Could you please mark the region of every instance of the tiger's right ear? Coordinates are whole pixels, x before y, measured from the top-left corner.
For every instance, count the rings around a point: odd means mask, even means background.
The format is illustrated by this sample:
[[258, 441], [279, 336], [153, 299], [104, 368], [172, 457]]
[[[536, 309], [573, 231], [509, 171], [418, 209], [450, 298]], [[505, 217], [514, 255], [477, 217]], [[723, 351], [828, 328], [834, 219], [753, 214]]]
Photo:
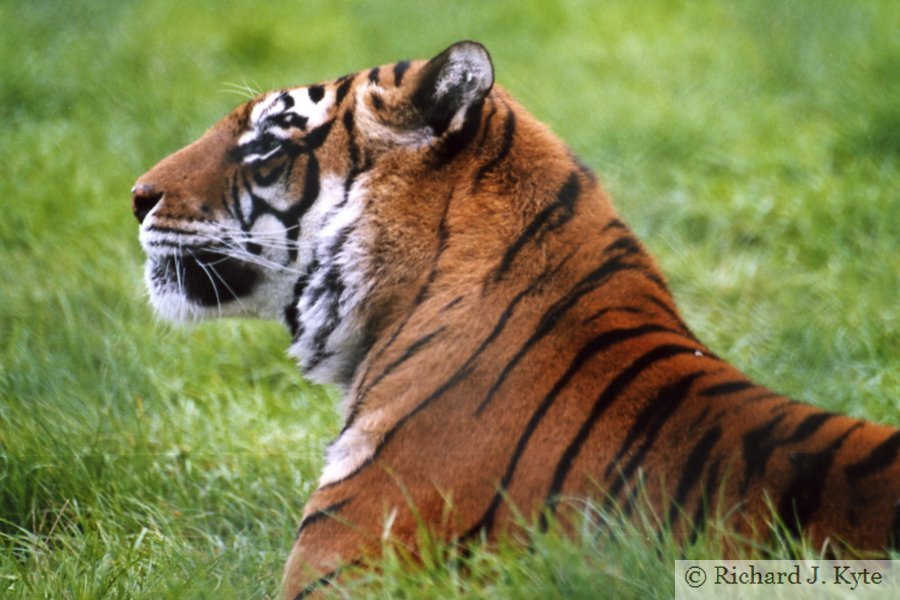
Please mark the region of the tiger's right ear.
[[481, 103], [492, 87], [494, 79], [493, 68], [490, 56], [484, 46], [476, 42], [462, 41], [451, 46], [428, 62], [421, 72], [417, 87], [412, 96], [412, 104], [419, 112], [437, 136], [460, 129], [464, 122], [466, 113], [471, 107]]

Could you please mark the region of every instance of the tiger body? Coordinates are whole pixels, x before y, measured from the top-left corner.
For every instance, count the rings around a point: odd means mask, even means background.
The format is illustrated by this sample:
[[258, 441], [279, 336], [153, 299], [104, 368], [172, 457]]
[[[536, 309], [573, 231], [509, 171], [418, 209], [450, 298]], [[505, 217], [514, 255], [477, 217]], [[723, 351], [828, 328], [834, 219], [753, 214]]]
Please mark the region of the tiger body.
[[683, 322], [656, 264], [617, 215], [596, 179], [553, 134], [494, 83], [491, 61], [481, 45], [463, 41], [431, 60], [390, 64], [323, 84], [267, 93], [234, 111], [193, 144], [164, 160], [136, 182], [133, 201], [148, 259], [146, 277], [157, 312], [176, 320], [226, 315], [279, 319], [292, 331], [292, 353], [310, 378], [344, 389], [344, 428], [328, 449], [319, 487], [308, 500], [284, 577], [284, 597], [293, 599], [346, 564], [376, 553], [386, 537], [414, 549], [420, 523], [448, 542], [495, 537], [519, 521], [566, 510], [568, 498], [593, 497], [633, 514], [645, 500], [672, 530], [692, 535], [703, 528], [716, 502], [735, 531], [760, 536], [773, 512], [816, 544], [845, 543], [859, 550], [885, 551], [900, 534], [900, 430], [826, 412], [785, 398], [753, 383], [702, 345]]

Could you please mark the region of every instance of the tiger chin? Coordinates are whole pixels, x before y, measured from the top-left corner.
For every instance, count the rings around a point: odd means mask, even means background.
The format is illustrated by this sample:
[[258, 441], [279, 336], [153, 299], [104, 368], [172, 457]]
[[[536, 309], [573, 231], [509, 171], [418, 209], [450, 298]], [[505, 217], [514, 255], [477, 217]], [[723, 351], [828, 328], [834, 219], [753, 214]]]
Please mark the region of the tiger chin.
[[703, 530], [713, 498], [727, 508], [728, 524], [737, 533], [761, 536], [774, 511], [787, 528], [822, 546], [886, 553], [900, 537], [900, 430], [814, 409], [760, 387], [702, 345], [683, 322], [657, 265], [621, 220], [595, 177], [562, 143], [497, 84], [489, 53], [478, 43], [461, 41], [430, 60], [397, 62], [310, 86], [272, 91], [242, 105], [193, 143], [160, 162], [136, 182], [131, 198], [147, 260], [146, 277], [152, 303], [160, 315], [179, 321], [230, 315], [281, 320], [292, 333], [291, 351], [309, 378], [344, 389], [344, 428], [328, 448], [318, 489], [309, 497], [282, 583], [286, 599], [320, 590], [342, 567], [378, 555], [384, 535], [414, 550], [420, 522], [448, 542], [496, 538], [515, 527], [516, 515], [565, 517], [572, 509], [563, 499], [593, 496], [631, 512], [641, 491], [665, 527], [688, 536]]

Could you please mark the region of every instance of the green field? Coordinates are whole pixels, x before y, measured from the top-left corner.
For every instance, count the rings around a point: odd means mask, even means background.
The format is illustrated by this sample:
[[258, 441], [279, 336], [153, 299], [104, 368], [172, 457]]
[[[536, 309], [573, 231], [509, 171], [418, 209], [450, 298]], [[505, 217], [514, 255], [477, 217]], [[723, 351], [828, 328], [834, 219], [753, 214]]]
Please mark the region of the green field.
[[[0, 541], [0, 598], [273, 598], [304, 502], [316, 483], [323, 447], [340, 428], [335, 392], [306, 384], [285, 353], [290, 337], [275, 324], [220, 320], [181, 330], [155, 321], [146, 301], [136, 223], [130, 213], [129, 189], [137, 177], [162, 157], [191, 141], [255, 89], [309, 83], [394, 60], [432, 56], [457, 39], [480, 39], [493, 54], [498, 81], [559, 134], [602, 178], [623, 217], [657, 257], [692, 328], [709, 346], [769, 387], [829, 409], [900, 425], [900, 4], [894, 1], [702, 2], [425, 2], [90, 1], [0, 0]], [[613, 525], [619, 541], [540, 536], [529, 553], [477, 551], [465, 561], [427, 559], [428, 568], [410, 573], [389, 556], [379, 575], [363, 575], [343, 591], [356, 597], [505, 597], [671, 597], [674, 546], [652, 547], [637, 531]], [[709, 538], [684, 551], [690, 556], [713, 558], [717, 541]]]

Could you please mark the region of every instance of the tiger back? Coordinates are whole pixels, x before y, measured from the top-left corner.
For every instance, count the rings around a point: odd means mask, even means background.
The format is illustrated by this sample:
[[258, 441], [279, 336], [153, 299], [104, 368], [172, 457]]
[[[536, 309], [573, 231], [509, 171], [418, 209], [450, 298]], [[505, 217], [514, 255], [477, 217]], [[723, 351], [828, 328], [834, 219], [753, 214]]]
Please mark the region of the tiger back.
[[519, 513], [527, 519], [567, 515], [568, 498], [592, 497], [633, 515], [641, 496], [663, 517], [664, 526], [689, 537], [704, 529], [714, 498], [725, 508], [734, 531], [763, 536], [773, 509], [788, 528], [823, 543], [884, 552], [900, 537], [900, 430], [814, 409], [760, 387], [705, 347], [682, 321], [657, 265], [617, 215], [595, 176], [553, 134], [496, 84], [490, 57], [481, 44], [461, 41], [432, 59], [386, 65], [324, 83], [266, 93], [236, 109], [197, 141], [160, 162], [136, 182], [131, 197], [147, 259], [145, 277], [156, 312], [175, 321], [224, 316], [252, 316], [282, 321], [292, 334], [291, 352], [310, 379], [343, 389], [344, 427], [328, 448], [318, 488], [308, 500], [282, 582], [286, 599], [312, 593], [343, 566], [377, 554], [387, 537], [414, 550], [420, 523], [448, 542], [497, 537], [516, 525]]

